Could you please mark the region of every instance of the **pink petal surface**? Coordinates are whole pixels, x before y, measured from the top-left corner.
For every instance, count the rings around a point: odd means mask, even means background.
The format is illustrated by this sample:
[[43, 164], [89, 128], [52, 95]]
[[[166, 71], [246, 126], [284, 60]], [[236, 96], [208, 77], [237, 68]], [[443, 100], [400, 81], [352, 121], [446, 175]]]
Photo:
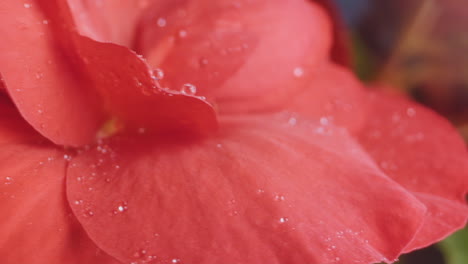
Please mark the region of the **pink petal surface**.
[[297, 90], [282, 98], [281, 109], [287, 109], [292, 112], [300, 113], [300, 115], [319, 121], [324, 124], [333, 124], [344, 127], [351, 131], [359, 130], [364, 123], [367, 115], [367, 108], [365, 104], [367, 92], [361, 83], [348, 69], [332, 64], [324, 64], [319, 67], [303, 69], [305, 73], [303, 79], [300, 89]]
[[67, 0], [68, 3], [80, 34], [101, 42], [109, 42], [125, 46], [130, 48], [133, 44], [136, 36], [136, 30], [141, 14], [151, 2], [159, 2], [152, 0], [90, 0]]
[[326, 13], [321, 7], [305, 0], [279, 1], [246, 1], [212, 1], [208, 0], [200, 1], [178, 0], [180, 1], [162, 1], [148, 9], [141, 23], [136, 50], [148, 59], [149, 64], [164, 71], [164, 79], [160, 82], [168, 88], [176, 90], [188, 83], [197, 87], [197, 94], [204, 96], [216, 103], [222, 112], [226, 104], [239, 104], [238, 110], [248, 105], [245, 110], [250, 112], [276, 106], [281, 102], [282, 98], [300, 87], [301, 79], [297, 77], [301, 75], [304, 67], [312, 67], [328, 59], [331, 42], [331, 26]]
[[428, 208], [425, 224], [419, 232], [415, 239], [405, 250], [409, 251], [423, 247], [443, 238], [454, 231], [464, 226], [468, 217], [468, 209], [466, 205], [465, 196], [468, 192], [468, 155], [466, 146], [459, 134], [446, 120], [427, 109], [405, 99], [379, 93], [369, 94], [369, 111], [366, 123], [357, 136], [359, 141], [385, 173], [406, 188], [414, 193]]
[[425, 207], [415, 198], [380, 172], [367, 156], [343, 130], [310, 124], [302, 120], [291, 126], [286, 117], [280, 120], [262, 116], [255, 118], [242, 118], [222, 121], [223, 128], [218, 136], [211, 139], [159, 141], [146, 137], [135, 138], [117, 137], [81, 153], [72, 161], [68, 171], [67, 194], [74, 213], [93, 241], [109, 254], [126, 263], [197, 263], [201, 264], [236, 263], [364, 263], [368, 264], [396, 258], [418, 229], [425, 213]]
[[[101, 124], [103, 115], [95, 95], [79, 74], [71, 59], [71, 46], [61, 39], [60, 28], [67, 25], [57, 17], [59, 11], [56, 7], [55, 2], [5, 0], [0, 2], [0, 14], [2, 22], [0, 26], [0, 33], [3, 37], [0, 43], [0, 73], [3, 77], [3, 81], [10, 95], [23, 116], [35, 129], [48, 138], [58, 144], [71, 145], [81, 145], [89, 142], [94, 136], [97, 129]], [[49, 13], [57, 14], [52, 17], [45, 14], [46, 8]]]
[[84, 263], [95, 264], [117, 264], [117, 262], [101, 251], [91, 242], [71, 212], [65, 196], [65, 183], [66, 161], [64, 157], [64, 152], [56, 148], [27, 125], [12, 106], [7, 104], [5, 99], [0, 97], [0, 205], [0, 263], [5, 264], [32, 263], [37, 264], [80, 264]]

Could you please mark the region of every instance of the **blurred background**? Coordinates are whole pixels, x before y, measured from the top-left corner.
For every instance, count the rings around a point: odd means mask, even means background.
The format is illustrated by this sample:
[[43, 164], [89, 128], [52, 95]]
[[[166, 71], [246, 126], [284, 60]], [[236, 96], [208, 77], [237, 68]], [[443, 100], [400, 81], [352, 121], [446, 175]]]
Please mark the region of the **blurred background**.
[[[334, 0], [338, 6], [348, 28], [352, 43], [354, 68], [359, 77], [369, 83], [383, 83], [396, 92], [405, 94], [445, 116], [455, 124], [468, 143], [468, 0]], [[403, 256], [398, 264], [468, 264], [468, 229], [466, 228], [438, 244]]]

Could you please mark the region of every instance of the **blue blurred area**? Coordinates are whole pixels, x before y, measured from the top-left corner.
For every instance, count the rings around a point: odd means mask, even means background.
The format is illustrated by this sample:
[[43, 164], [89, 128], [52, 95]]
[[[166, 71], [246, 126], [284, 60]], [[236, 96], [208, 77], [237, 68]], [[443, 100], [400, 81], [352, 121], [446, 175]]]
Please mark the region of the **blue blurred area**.
[[362, 14], [366, 12], [368, 7], [369, 7], [370, 0], [334, 0], [337, 4], [348, 26], [353, 27], [355, 27], [359, 21], [359, 20], [362, 15]]

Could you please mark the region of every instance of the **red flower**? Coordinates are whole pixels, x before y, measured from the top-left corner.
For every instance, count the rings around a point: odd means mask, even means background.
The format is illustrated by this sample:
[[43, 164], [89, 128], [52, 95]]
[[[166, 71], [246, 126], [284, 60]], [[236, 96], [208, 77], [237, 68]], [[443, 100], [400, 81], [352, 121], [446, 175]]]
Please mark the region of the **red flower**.
[[[467, 213], [464, 197], [467, 191], [468, 158], [465, 145], [451, 126], [439, 116], [407, 100], [366, 91], [346, 69], [331, 62], [332, 32], [330, 21], [321, 6], [304, 0], [199, 0], [137, 1], [38, 0], [30, 2], [3, 0], [0, 4], [0, 72], [11, 101], [1, 94], [0, 105], [0, 259], [2, 263], [196, 263], [200, 264], [239, 263], [359, 263], [390, 262], [401, 254], [438, 241], [466, 223]], [[150, 67], [163, 69], [166, 76], [160, 81]], [[95, 136], [99, 130], [108, 134], [96, 141]], [[334, 59], [343, 58], [335, 48]], [[113, 120], [102, 130], [104, 120]]]

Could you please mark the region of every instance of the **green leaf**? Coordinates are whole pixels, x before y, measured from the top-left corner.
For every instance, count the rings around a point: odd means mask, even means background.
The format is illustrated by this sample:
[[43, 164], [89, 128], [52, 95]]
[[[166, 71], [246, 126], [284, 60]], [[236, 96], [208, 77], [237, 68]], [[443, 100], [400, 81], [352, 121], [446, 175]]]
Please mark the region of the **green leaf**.
[[445, 259], [447, 264], [468, 264], [468, 227], [454, 234], [440, 243], [439, 245], [444, 254]]

